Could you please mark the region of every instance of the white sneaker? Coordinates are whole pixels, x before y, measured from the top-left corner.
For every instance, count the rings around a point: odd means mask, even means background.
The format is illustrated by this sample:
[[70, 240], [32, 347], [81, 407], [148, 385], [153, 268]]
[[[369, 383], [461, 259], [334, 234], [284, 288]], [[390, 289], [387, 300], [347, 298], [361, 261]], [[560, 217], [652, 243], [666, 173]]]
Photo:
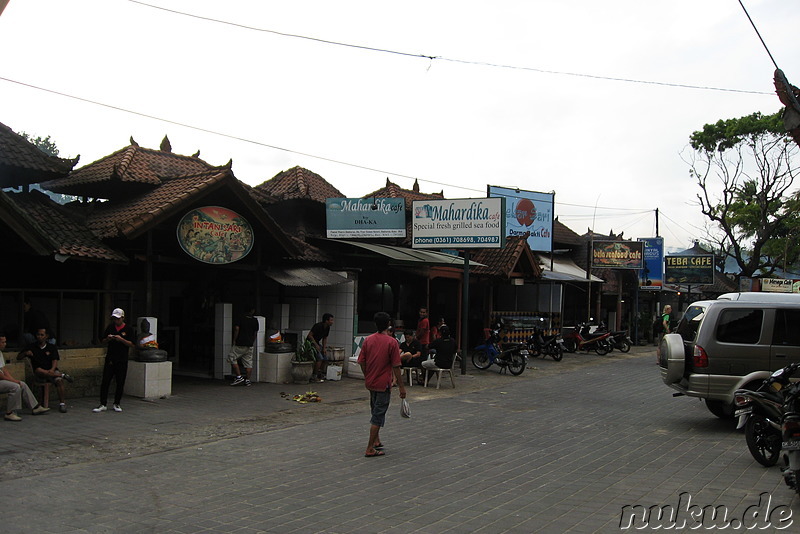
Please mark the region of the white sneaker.
[[123, 411], [121, 407], [117, 404], [114, 404], [113, 406], [113, 410], [116, 412], [121, 412]]
[[107, 409], [106, 405], [101, 405], [91, 411], [95, 413], [103, 412], [107, 410]]

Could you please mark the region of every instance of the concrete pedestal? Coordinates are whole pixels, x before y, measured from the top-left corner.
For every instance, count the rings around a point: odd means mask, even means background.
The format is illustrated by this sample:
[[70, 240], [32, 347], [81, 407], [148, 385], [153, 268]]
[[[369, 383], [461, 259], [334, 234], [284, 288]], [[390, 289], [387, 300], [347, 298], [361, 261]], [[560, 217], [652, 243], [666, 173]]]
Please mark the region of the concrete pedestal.
[[172, 362], [167, 361], [163, 362], [147, 362], [129, 361], [127, 377], [125, 383], [125, 394], [132, 396], [151, 399], [154, 398], [169, 397], [171, 394]]
[[254, 369], [257, 382], [279, 383], [280, 384], [292, 382], [291, 371], [291, 360], [295, 352], [274, 353], [262, 352], [258, 354], [257, 363], [257, 369]]

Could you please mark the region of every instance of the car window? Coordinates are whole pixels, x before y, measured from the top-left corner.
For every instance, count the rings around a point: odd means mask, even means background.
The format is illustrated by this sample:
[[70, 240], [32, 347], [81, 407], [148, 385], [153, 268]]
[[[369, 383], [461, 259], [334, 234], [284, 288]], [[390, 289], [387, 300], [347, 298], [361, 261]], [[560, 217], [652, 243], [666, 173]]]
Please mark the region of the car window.
[[777, 309], [772, 344], [786, 346], [800, 346], [800, 310], [792, 309]]
[[717, 327], [717, 340], [721, 342], [744, 344], [755, 344], [759, 341], [763, 318], [763, 310], [757, 309], [740, 309], [728, 309], [721, 312]]
[[701, 306], [690, 306], [686, 311], [683, 317], [679, 323], [676, 331], [685, 341], [695, 341], [697, 330], [705, 314], [705, 307]]

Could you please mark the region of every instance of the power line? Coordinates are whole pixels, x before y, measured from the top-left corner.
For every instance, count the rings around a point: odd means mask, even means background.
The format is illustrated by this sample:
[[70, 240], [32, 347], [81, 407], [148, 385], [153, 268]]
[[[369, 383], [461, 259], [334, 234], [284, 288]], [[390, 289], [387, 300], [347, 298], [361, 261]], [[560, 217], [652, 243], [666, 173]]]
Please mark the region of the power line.
[[762, 95], [773, 95], [769, 92], [715, 87], [637, 79], [544, 69], [532, 67], [445, 57], [428, 54], [413, 53], [363, 45], [349, 43], [283, 32], [236, 23], [154, 5], [138, 0], [128, 0], [129, 2], [142, 6], [167, 12], [178, 15], [252, 31], [267, 33], [284, 37], [311, 41], [323, 44], [364, 50], [374, 52], [424, 59], [430, 62], [437, 60], [462, 64], [533, 72], [544, 74], [567, 76], [619, 82], [661, 86], [679, 88]]

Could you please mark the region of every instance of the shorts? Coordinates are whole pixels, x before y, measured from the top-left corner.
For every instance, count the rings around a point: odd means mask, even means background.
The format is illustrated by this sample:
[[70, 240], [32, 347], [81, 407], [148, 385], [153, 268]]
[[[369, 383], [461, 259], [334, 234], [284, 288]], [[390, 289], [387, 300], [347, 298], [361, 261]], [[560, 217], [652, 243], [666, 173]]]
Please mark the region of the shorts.
[[[55, 384], [58, 377], [54, 376], [47, 376], [41, 375], [35, 371], [42, 368], [37, 368], [33, 370], [36, 377], [39, 381]], [[58, 367], [53, 371], [59, 371]]]
[[391, 390], [389, 389], [383, 391], [370, 391], [370, 401], [371, 415], [370, 424], [383, 427], [385, 423], [385, 418], [389, 407], [391, 396]]
[[241, 346], [233, 345], [228, 355], [228, 362], [232, 365], [237, 364], [240, 358], [242, 361], [242, 365], [246, 368], [252, 368], [253, 356], [252, 358], [253, 347]]
[[324, 354], [318, 351], [315, 351], [315, 355], [316, 361], [327, 361], [328, 359]]

